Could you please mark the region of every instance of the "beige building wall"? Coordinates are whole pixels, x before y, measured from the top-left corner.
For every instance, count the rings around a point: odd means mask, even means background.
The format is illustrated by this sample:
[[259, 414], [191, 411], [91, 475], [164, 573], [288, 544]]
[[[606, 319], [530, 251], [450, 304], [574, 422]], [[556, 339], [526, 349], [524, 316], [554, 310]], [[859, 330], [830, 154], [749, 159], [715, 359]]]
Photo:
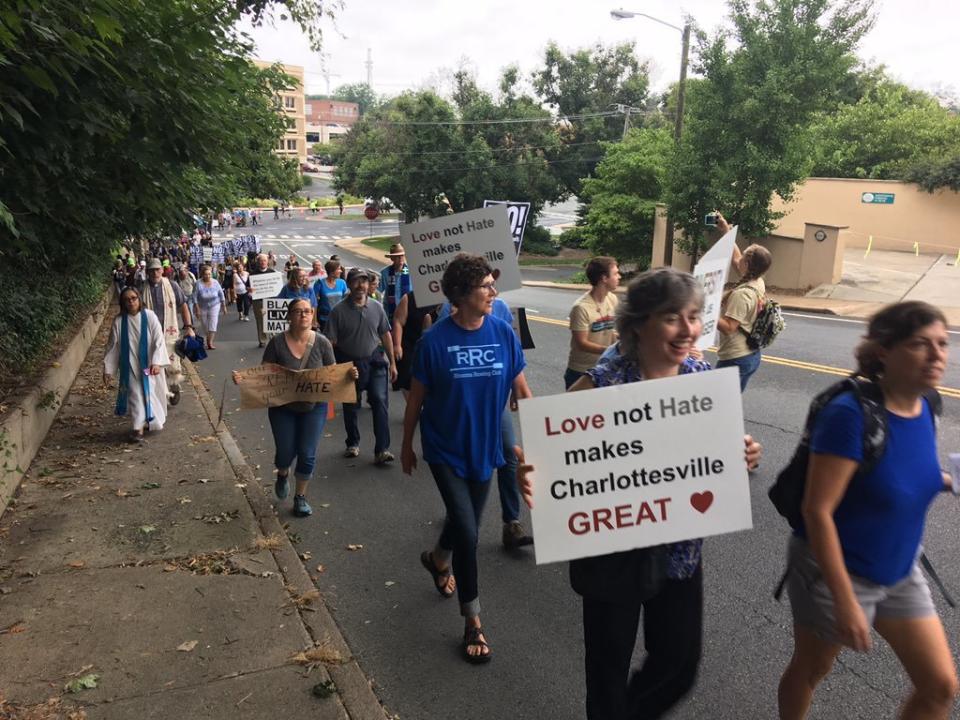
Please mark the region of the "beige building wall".
[[[308, 151], [306, 139], [306, 127], [304, 85], [304, 68], [300, 66], [280, 64], [284, 73], [296, 79], [294, 86], [281, 92], [279, 97], [280, 109], [287, 121], [288, 128], [285, 134], [278, 144], [276, 154], [293, 159], [299, 163], [306, 162]], [[261, 68], [271, 67], [273, 64], [255, 59], [254, 63]]]
[[[774, 210], [788, 212], [774, 232], [779, 236], [803, 237], [805, 223], [814, 222], [837, 226], [846, 226], [846, 246], [851, 247], [865, 247], [873, 235], [873, 249], [898, 250], [912, 250], [914, 242], [919, 243], [919, 252], [935, 252], [956, 254], [960, 247], [960, 193], [944, 189], [929, 195], [914, 184], [894, 181], [823, 178], [811, 178], [798, 187], [793, 203], [786, 204], [777, 196], [771, 205]], [[862, 196], [866, 193], [891, 193], [895, 196], [892, 204], [863, 203]]]

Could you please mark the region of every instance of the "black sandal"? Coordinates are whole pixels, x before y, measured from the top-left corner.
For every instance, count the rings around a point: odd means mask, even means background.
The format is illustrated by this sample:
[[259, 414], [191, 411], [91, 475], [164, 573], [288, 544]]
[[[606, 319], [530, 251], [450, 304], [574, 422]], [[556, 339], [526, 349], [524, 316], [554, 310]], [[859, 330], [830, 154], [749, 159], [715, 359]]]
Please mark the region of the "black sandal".
[[[431, 575], [436, 589], [443, 598], [449, 598], [453, 596], [456, 590], [449, 590], [447, 585], [451, 576], [451, 570], [449, 566], [443, 571], [438, 570], [433, 561], [433, 557], [431, 552], [424, 551], [420, 557], [421, 563]], [[442, 579], [442, 583], [438, 582]]]
[[[470, 664], [483, 664], [489, 662], [492, 656], [492, 652], [486, 641], [480, 638], [483, 632], [481, 626], [465, 628], [462, 648], [464, 657]], [[476, 647], [485, 648], [487, 652], [482, 652], [478, 654], [470, 654], [468, 650], [471, 646]]]

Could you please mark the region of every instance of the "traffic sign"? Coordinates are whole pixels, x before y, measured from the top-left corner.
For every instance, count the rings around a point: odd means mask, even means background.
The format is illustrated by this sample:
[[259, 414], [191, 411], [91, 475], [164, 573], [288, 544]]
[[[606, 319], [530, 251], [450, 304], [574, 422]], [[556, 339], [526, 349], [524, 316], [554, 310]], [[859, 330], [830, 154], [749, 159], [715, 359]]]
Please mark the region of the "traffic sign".
[[379, 208], [375, 205], [367, 205], [364, 210], [364, 214], [367, 219], [371, 221], [375, 220], [379, 215]]

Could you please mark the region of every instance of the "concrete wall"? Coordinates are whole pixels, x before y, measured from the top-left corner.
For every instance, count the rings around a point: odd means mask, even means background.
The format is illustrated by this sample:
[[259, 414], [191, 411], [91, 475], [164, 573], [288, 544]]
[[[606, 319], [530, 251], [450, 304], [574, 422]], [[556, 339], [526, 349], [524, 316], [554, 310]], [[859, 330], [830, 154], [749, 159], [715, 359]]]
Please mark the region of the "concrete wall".
[[[793, 202], [786, 204], [776, 196], [771, 206], [775, 210], [788, 212], [774, 232], [780, 236], [803, 237], [805, 223], [813, 221], [830, 225], [847, 227], [846, 242], [847, 247], [866, 247], [869, 237], [873, 236], [873, 249], [911, 250], [914, 242], [919, 243], [919, 251], [955, 254], [960, 250], [960, 193], [942, 189], [930, 195], [913, 184], [893, 181], [823, 178], [810, 178], [798, 188]], [[871, 204], [861, 202], [864, 192], [894, 193], [894, 202], [890, 204]]]
[[[111, 287], [110, 293], [84, 323], [62, 353], [34, 387], [29, 390], [6, 414], [0, 424], [0, 465], [6, 465], [0, 469], [0, 516], [22, 480], [24, 470], [29, 468], [59, 410], [60, 405], [67, 395], [100, 327], [113, 292]], [[7, 449], [11, 453], [9, 457], [3, 457]]]

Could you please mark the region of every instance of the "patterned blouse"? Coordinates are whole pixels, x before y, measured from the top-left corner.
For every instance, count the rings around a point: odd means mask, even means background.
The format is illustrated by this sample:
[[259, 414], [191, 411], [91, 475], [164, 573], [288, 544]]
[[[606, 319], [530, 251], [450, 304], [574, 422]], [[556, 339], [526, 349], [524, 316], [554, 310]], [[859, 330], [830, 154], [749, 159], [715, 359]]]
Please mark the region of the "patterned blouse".
[[[620, 353], [620, 344], [616, 343], [608, 348], [594, 367], [586, 372], [596, 387], [603, 387], [643, 381], [639, 369], [633, 361]], [[700, 562], [702, 539], [695, 539], [668, 544], [668, 559], [667, 576], [672, 579], [687, 579], [693, 576]], [[689, 357], [680, 364], [679, 375], [705, 371], [712, 369], [709, 363], [695, 360]]]

